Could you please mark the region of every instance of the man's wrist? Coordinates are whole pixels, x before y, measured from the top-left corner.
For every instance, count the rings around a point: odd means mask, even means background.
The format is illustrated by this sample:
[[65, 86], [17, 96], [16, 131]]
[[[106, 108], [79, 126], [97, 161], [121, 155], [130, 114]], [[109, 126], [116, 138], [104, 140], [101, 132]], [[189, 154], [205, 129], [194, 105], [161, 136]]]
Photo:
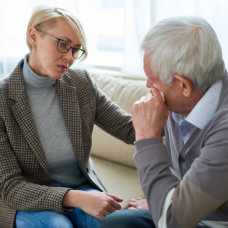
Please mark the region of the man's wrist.
[[135, 136], [136, 141], [145, 139], [154, 138], [161, 137], [161, 134], [157, 133], [158, 134], [153, 133], [141, 134], [137, 134], [136, 132], [136, 138]]

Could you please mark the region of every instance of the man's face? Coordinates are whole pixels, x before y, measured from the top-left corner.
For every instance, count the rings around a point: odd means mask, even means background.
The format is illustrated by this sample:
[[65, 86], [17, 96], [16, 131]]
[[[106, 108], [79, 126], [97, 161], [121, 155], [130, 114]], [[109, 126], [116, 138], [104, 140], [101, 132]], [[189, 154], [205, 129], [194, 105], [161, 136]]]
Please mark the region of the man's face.
[[168, 85], [166, 84], [153, 74], [152, 70], [151, 69], [151, 54], [145, 54], [144, 57], [144, 71], [147, 77], [147, 82], [146, 86], [149, 88], [153, 88], [155, 87], [164, 94], [165, 101], [169, 111], [170, 111], [182, 114], [181, 113], [183, 112], [183, 105], [182, 107], [183, 100], [180, 98], [184, 98], [183, 97], [175, 79], [174, 79], [172, 84]]

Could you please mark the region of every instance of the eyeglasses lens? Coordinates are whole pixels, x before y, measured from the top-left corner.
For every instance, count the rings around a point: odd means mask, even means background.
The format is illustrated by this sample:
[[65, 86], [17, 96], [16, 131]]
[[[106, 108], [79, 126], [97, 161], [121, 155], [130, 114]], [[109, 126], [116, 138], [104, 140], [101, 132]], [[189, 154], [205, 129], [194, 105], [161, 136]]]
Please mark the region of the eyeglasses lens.
[[70, 44], [63, 40], [59, 40], [57, 46], [58, 51], [63, 52], [61, 53], [65, 53], [67, 52], [72, 48], [72, 56], [74, 59], [78, 59], [84, 54], [83, 50], [82, 50], [78, 48], [73, 48], [70, 46]]
[[80, 49], [74, 48], [72, 51], [72, 55], [74, 59], [78, 59], [85, 53]]

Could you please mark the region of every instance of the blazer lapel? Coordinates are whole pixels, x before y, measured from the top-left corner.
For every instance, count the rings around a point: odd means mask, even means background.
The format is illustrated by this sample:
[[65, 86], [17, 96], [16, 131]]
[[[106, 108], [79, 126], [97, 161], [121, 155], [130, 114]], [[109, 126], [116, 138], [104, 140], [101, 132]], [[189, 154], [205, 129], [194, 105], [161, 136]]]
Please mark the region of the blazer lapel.
[[11, 75], [11, 80], [9, 88], [10, 98], [12, 104], [11, 107], [12, 112], [17, 122], [21, 129], [23, 135], [30, 146], [38, 161], [43, 168], [46, 173], [48, 174], [48, 169], [47, 167], [45, 155], [41, 145], [32, 115], [29, 104], [27, 94], [25, 90], [24, 82], [22, 76], [21, 67], [20, 69], [16, 68], [15, 72]]
[[85, 159], [83, 151], [82, 132], [81, 119], [80, 108], [78, 99], [76, 91], [76, 88], [65, 83], [64, 79], [62, 80], [57, 80], [56, 87], [59, 99], [62, 109], [64, 118], [68, 129], [76, 156], [80, 166], [83, 168], [85, 165]]

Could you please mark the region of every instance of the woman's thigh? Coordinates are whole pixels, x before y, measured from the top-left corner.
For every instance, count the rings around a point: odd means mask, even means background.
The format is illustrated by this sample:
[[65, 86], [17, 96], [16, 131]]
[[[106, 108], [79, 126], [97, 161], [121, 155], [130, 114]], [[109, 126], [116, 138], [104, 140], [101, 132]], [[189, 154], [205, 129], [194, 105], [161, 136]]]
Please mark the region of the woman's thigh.
[[76, 208], [69, 212], [65, 215], [63, 215], [59, 213], [51, 211], [37, 211], [33, 212], [29, 211], [18, 211], [16, 216], [16, 220], [15, 222], [16, 228], [54, 228], [52, 227], [59, 228], [71, 228], [75, 227], [80, 228], [100, 228], [101, 226], [101, 221], [90, 215], [81, 210], [81, 209]]
[[69, 219], [65, 216], [59, 213], [51, 211], [21, 211], [21, 210], [17, 212], [15, 223], [16, 228], [54, 228], [52, 227], [59, 228], [63, 228], [61, 227], [68, 228], [73, 228], [73, 225]]
[[81, 228], [100, 228], [101, 226], [101, 221], [94, 217], [86, 213], [80, 209], [79, 208], [75, 208], [74, 210], [68, 213], [67, 214], [66, 216], [68, 217], [74, 226], [74, 227]]

